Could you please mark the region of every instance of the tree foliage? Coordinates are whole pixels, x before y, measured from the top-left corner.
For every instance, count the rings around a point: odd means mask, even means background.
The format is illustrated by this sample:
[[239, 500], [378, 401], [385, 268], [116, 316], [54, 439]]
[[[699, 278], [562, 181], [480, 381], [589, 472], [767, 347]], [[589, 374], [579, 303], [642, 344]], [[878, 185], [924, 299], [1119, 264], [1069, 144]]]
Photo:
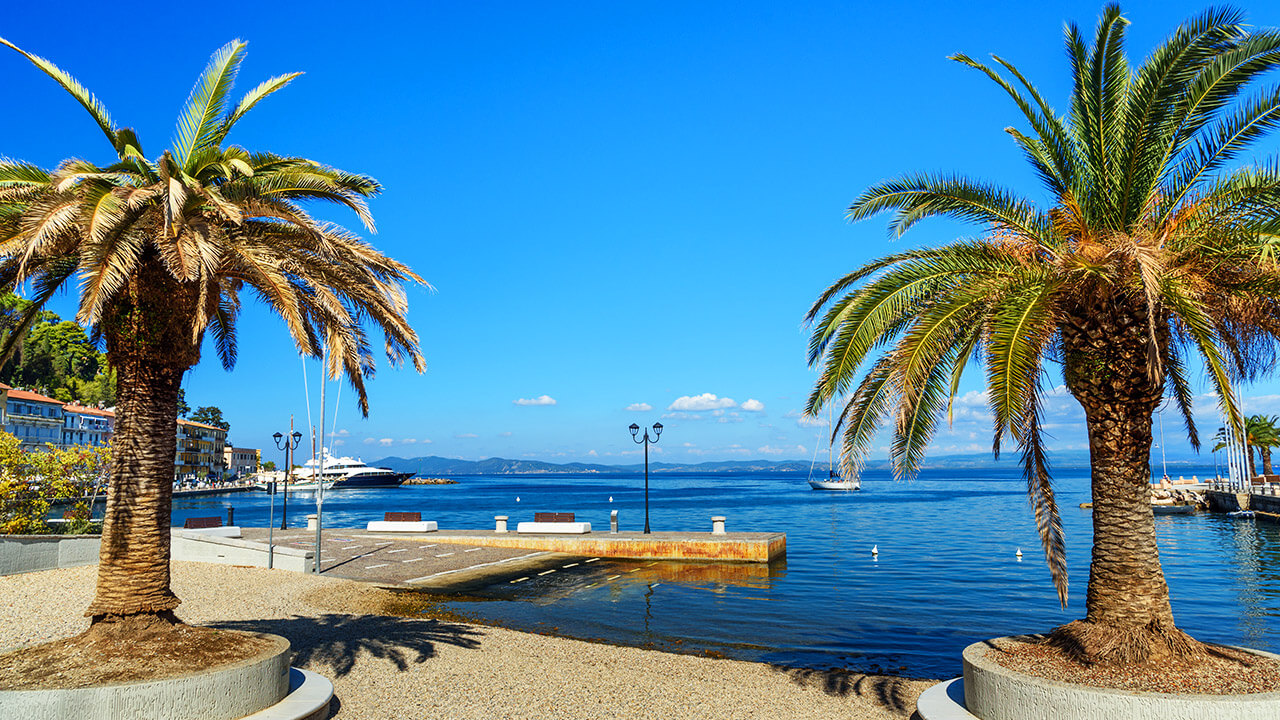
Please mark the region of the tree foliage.
[[92, 498], [101, 488], [111, 462], [111, 448], [80, 446], [64, 449], [51, 445], [39, 450], [23, 449], [19, 440], [7, 432], [0, 432], [0, 534], [39, 534], [51, 532], [46, 519], [55, 500], [77, 499], [68, 512], [71, 529], [89, 525]]
[[[116, 377], [104, 353], [100, 352], [81, 326], [74, 322], [63, 320], [55, 313], [43, 309], [24, 334], [12, 357], [0, 366], [0, 381], [15, 387], [29, 388], [66, 402], [75, 402], [89, 406], [110, 406], [115, 404]], [[22, 316], [30, 310], [31, 302], [18, 297], [11, 292], [2, 292], [0, 296], [0, 338], [20, 331], [19, 326]]]
[[224, 419], [222, 412], [217, 406], [203, 406], [190, 413], [189, 420], [214, 426], [229, 431], [230, 427], [230, 423]]

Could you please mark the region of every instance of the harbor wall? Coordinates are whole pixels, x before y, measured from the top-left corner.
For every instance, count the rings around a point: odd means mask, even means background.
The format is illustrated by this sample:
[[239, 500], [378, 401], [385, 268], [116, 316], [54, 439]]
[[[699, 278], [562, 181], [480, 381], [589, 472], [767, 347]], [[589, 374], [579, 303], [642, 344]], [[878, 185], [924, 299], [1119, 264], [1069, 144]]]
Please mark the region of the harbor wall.
[[30, 572], [97, 564], [99, 555], [100, 536], [95, 535], [0, 535], [0, 576]]
[[[266, 543], [217, 536], [171, 528], [172, 559], [176, 560], [252, 566], [264, 568], [268, 566], [268, 547]], [[312, 572], [315, 551], [275, 545], [272, 561], [275, 568], [297, 572]]]

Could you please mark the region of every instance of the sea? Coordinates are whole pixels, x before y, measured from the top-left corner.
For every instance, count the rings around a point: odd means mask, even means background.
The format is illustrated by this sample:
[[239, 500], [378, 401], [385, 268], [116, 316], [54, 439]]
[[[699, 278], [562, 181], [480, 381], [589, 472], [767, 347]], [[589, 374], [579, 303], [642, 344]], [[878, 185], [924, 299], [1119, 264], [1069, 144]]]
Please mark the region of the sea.
[[[445, 604], [459, 614], [507, 627], [611, 643], [764, 662], [790, 668], [884, 673], [938, 679], [960, 675], [960, 653], [967, 644], [994, 636], [1042, 632], [1084, 615], [1091, 537], [1090, 512], [1078, 506], [1090, 500], [1087, 469], [1056, 469], [1055, 488], [1066, 536], [1070, 587], [1068, 607], [1061, 607], [1046, 566], [1022, 479], [1016, 469], [925, 470], [915, 481], [896, 481], [886, 472], [866, 471], [860, 492], [810, 491], [803, 473], [651, 474], [648, 511], [652, 530], [710, 531], [712, 515], [726, 516], [728, 531], [774, 531], [787, 533], [786, 559], [767, 564], [598, 561], [514, 584], [503, 580]], [[1201, 513], [1156, 517], [1160, 552], [1177, 624], [1198, 639], [1280, 652], [1280, 524]], [[644, 476], [570, 475], [458, 476], [458, 484], [334, 491], [326, 494], [323, 509], [325, 527], [361, 527], [387, 510], [418, 511], [448, 529], [492, 528], [494, 515], [508, 515], [515, 524], [539, 511], [572, 512], [599, 532], [608, 532], [610, 511], [617, 509], [623, 531], [644, 528]], [[237, 525], [266, 527], [271, 509], [265, 492], [174, 500], [173, 520], [224, 513], [231, 505]], [[289, 526], [300, 527], [315, 509], [313, 495], [290, 495]]]

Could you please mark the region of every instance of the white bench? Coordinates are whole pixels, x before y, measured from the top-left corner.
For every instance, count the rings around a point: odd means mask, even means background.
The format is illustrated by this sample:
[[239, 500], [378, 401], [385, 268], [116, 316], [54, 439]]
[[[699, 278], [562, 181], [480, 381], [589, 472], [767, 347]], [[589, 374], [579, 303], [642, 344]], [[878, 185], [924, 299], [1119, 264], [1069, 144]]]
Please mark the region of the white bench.
[[438, 527], [436, 521], [422, 521], [420, 512], [386, 512], [383, 521], [372, 521], [367, 524], [367, 531], [378, 532], [398, 532], [423, 533], [437, 531]]
[[372, 521], [367, 524], [367, 531], [376, 532], [401, 532], [418, 533], [435, 532], [438, 528], [437, 522], [433, 521]]
[[221, 526], [219, 527], [200, 528], [188, 529], [185, 532], [193, 532], [211, 536], [231, 538], [238, 538], [242, 537], [240, 526]]
[[592, 532], [590, 522], [520, 522], [517, 526], [517, 533], [543, 533], [566, 534], [584, 534]]

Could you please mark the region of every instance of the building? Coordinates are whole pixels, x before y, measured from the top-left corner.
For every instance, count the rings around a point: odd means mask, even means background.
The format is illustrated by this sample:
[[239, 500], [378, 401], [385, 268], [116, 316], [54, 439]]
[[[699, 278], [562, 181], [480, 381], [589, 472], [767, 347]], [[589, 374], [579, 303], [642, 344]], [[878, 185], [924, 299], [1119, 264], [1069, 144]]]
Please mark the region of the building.
[[75, 403], [69, 403], [63, 406], [63, 423], [61, 443], [64, 448], [76, 445], [84, 445], [96, 447], [109, 446], [114, 432], [115, 415], [113, 411], [79, 405]]
[[47, 442], [59, 447], [63, 441], [63, 428], [64, 424], [63, 401], [26, 390], [9, 389], [6, 396], [4, 426], [6, 431], [15, 436], [26, 449], [44, 449]]
[[179, 481], [200, 481], [221, 479], [224, 469], [223, 462], [227, 431], [215, 426], [182, 419], [177, 420], [177, 444], [175, 456], [175, 479]]
[[260, 450], [247, 448], [237, 448], [229, 445], [224, 449], [223, 462], [226, 473], [230, 476], [243, 477], [257, 472], [260, 464]]

